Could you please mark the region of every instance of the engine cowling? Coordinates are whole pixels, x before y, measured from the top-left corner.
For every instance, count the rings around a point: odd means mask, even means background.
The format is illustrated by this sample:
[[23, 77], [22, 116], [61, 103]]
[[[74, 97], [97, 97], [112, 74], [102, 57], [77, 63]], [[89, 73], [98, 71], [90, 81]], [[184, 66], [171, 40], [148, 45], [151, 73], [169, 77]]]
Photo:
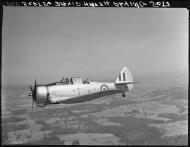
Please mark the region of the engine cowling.
[[37, 104], [46, 103], [48, 102], [48, 98], [49, 94], [48, 95], [47, 87], [45, 86], [37, 86], [36, 89], [36, 102]]

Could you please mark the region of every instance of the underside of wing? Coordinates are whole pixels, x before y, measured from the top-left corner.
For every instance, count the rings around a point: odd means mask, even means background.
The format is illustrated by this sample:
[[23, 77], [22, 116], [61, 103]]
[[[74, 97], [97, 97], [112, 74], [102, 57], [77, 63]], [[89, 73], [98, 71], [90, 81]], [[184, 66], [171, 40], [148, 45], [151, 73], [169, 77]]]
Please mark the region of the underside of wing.
[[90, 101], [104, 96], [111, 95], [116, 93], [120, 93], [122, 91], [118, 90], [105, 90], [107, 91], [102, 91], [93, 93], [80, 96], [73, 97], [62, 101], [57, 102], [59, 103], [63, 103], [67, 104], [72, 103], [79, 103], [87, 101]]

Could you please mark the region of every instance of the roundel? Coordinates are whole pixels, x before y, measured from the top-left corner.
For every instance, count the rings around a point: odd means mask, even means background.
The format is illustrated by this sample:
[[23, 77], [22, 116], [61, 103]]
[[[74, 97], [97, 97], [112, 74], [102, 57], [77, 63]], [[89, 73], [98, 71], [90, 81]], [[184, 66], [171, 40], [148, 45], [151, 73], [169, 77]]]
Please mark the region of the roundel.
[[102, 85], [101, 87], [101, 91], [103, 91], [108, 90], [108, 86], [106, 85]]

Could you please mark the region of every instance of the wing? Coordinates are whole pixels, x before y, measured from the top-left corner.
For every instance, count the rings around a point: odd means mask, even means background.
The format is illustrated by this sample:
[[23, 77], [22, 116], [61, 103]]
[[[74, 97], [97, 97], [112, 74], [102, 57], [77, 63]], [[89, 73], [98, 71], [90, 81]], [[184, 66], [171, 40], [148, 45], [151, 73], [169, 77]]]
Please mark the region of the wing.
[[62, 101], [57, 102], [59, 103], [63, 103], [65, 104], [74, 103], [79, 103], [87, 101], [90, 101], [104, 96], [111, 95], [116, 93], [120, 93], [122, 91], [120, 90], [105, 90], [107, 91], [102, 91], [93, 93], [80, 96], [73, 97]]

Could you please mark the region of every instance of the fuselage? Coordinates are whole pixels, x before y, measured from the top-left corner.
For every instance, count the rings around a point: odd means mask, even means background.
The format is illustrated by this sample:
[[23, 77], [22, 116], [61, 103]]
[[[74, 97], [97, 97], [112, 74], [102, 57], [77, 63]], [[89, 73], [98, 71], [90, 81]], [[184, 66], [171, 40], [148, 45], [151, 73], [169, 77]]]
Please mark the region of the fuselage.
[[36, 91], [37, 101], [35, 102], [39, 103], [42, 103], [47, 102], [54, 103], [74, 98], [78, 96], [86, 95], [97, 92], [108, 90], [115, 90], [116, 88], [115, 83], [109, 83], [91, 82], [93, 83], [85, 84], [70, 84], [64, 85], [66, 84], [55, 85], [45, 86], [47, 85], [41, 86], [37, 86]]

